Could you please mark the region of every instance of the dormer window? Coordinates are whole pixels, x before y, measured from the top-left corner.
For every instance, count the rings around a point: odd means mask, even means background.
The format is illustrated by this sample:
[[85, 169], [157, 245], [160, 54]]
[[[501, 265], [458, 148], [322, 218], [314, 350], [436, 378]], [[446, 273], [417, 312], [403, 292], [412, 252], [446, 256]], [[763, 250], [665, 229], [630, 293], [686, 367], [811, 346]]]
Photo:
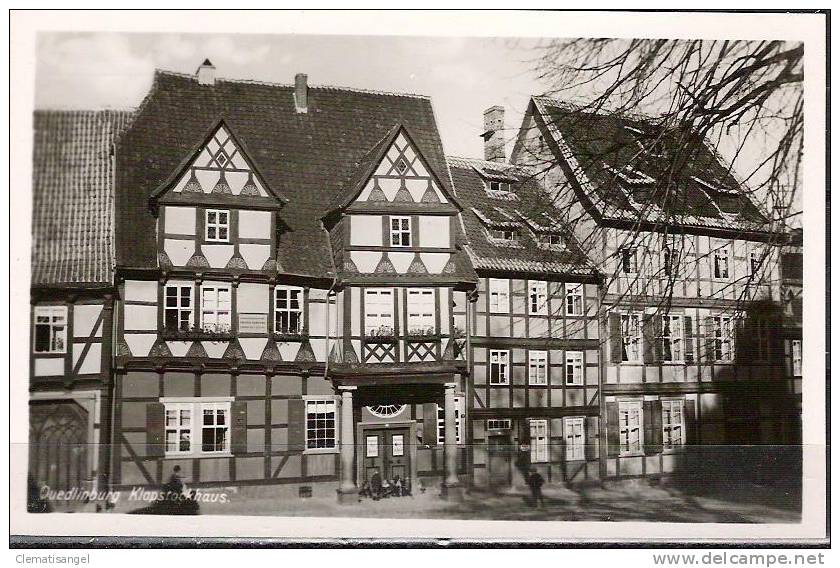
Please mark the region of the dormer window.
[[496, 192], [511, 193], [511, 185], [509, 182], [495, 181], [488, 181], [488, 187], [491, 192]]
[[562, 248], [564, 244], [563, 236], [558, 233], [543, 233], [538, 236], [538, 241], [541, 246], [549, 248]]
[[518, 238], [519, 232], [514, 229], [490, 229], [490, 234], [491, 238], [498, 240], [509, 241], [514, 241]]

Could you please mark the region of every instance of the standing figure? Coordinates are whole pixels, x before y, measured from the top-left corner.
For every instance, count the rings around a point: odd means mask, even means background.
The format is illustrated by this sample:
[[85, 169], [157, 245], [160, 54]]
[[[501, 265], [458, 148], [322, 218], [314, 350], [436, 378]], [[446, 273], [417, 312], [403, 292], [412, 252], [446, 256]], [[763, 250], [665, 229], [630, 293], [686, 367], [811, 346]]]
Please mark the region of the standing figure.
[[377, 469], [372, 476], [370, 480], [370, 488], [372, 496], [374, 500], [379, 500], [381, 496], [382, 492], [382, 478], [378, 469]]
[[544, 483], [544, 479], [535, 469], [531, 468], [527, 478], [527, 482], [531, 492], [532, 502], [535, 507], [544, 508], [544, 498], [542, 494], [542, 486]]

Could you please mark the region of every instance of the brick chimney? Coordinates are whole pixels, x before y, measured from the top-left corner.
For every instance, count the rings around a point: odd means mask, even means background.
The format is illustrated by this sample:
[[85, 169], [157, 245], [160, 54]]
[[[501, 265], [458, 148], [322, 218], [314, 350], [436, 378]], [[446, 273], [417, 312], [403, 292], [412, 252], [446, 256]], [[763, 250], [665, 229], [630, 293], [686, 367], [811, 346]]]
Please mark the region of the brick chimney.
[[295, 75], [295, 84], [294, 99], [296, 112], [301, 113], [307, 113], [308, 109], [308, 94], [307, 75], [303, 73], [299, 73]]
[[497, 162], [506, 162], [505, 150], [504, 123], [504, 117], [505, 111], [503, 106], [495, 105], [485, 110], [483, 115], [484, 121], [484, 131], [481, 135], [484, 140], [484, 148], [485, 160]]
[[205, 59], [203, 63], [197, 68], [196, 75], [199, 85], [209, 85], [211, 86], [215, 84], [215, 66], [211, 63], [209, 59]]

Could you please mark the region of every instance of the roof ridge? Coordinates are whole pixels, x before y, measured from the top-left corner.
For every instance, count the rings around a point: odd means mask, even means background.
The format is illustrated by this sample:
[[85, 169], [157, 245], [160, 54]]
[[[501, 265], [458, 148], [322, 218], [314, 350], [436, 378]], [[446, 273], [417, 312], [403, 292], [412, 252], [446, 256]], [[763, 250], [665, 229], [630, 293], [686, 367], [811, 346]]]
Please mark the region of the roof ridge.
[[633, 112], [623, 112], [612, 109], [591, 107], [584, 103], [579, 103], [546, 95], [532, 95], [532, 98], [543, 103], [549, 103], [558, 108], [566, 110], [603, 116], [611, 116], [623, 119], [631, 119], [645, 122], [664, 119], [664, 115], [656, 115], [639, 111]]
[[55, 113], [59, 112], [64, 113], [90, 113], [113, 112], [133, 113], [137, 111], [137, 107], [104, 107], [95, 109], [87, 108], [72, 108], [50, 107], [34, 108], [34, 113]]
[[[314, 89], [333, 90], [360, 93], [412, 98], [417, 98], [431, 100], [430, 96], [421, 94], [378, 90], [330, 85], [325, 85], [309, 84], [307, 88]], [[265, 81], [250, 79], [235, 79], [231, 78], [217, 77], [216, 81], [221, 82], [258, 85], [265, 86], [283, 88], [294, 88], [295, 84]], [[171, 75], [184, 78], [195, 79], [195, 75], [167, 70], [156, 68], [155, 73], [160, 74]]]

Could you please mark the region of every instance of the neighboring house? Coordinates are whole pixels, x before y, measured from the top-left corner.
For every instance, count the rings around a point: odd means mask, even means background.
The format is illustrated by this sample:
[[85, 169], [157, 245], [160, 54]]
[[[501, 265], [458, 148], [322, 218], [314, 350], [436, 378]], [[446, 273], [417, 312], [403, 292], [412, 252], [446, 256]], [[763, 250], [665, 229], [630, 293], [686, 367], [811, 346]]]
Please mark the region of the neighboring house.
[[802, 441], [794, 436], [801, 435], [801, 406], [803, 363], [802, 323], [803, 313], [803, 236], [801, 228], [791, 232], [788, 240], [781, 250], [781, 273], [782, 285], [781, 294], [783, 309], [783, 322], [782, 333], [784, 338], [785, 372], [790, 381], [789, 390], [796, 395], [797, 404], [792, 414], [793, 436], [791, 442], [798, 444]]
[[748, 192], [704, 141], [688, 130], [665, 130], [652, 119], [636, 119], [583, 111], [546, 97], [531, 98], [510, 161], [536, 167], [557, 208], [567, 213], [563, 219], [604, 278], [602, 294], [602, 375], [603, 473], [608, 476], [656, 475], [689, 469], [682, 446], [703, 445], [709, 454], [717, 449], [735, 456], [742, 447], [757, 444], [782, 444], [797, 437], [791, 431], [790, 408], [795, 404], [785, 377], [780, 333], [779, 246], [784, 240], [752, 200]]
[[[34, 113], [32, 270], [31, 305], [29, 436], [29, 475], [40, 486], [57, 490], [102, 488], [108, 481], [111, 393], [112, 334], [114, 297], [113, 276], [113, 143], [132, 118], [130, 111], [42, 111]], [[55, 507], [79, 505], [74, 501], [56, 501]]]

